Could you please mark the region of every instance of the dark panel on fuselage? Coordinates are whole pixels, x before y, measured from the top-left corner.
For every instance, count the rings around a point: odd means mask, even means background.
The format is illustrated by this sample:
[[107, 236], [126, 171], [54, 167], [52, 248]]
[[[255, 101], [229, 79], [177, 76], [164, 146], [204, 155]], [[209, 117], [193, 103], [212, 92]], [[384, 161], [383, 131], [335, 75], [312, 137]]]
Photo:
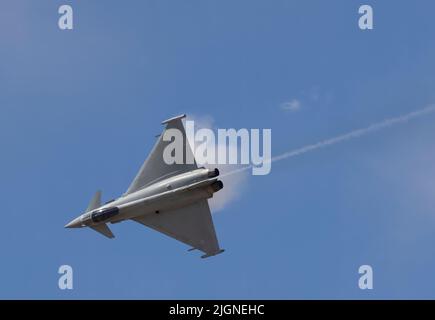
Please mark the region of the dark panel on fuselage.
[[111, 207], [113, 208], [108, 208], [95, 211], [91, 214], [91, 218], [92, 222], [97, 223], [105, 221], [115, 216], [119, 213], [119, 208], [117, 207]]

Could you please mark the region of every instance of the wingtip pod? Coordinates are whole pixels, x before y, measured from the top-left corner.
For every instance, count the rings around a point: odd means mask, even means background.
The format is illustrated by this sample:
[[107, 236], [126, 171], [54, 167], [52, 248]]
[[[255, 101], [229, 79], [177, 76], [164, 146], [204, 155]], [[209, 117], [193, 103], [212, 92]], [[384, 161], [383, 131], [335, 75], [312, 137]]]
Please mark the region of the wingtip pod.
[[183, 114], [176, 116], [166, 120], [162, 122], [162, 124], [166, 124], [176, 120], [185, 118], [186, 116], [186, 114]]
[[217, 255], [222, 253], [226, 250], [223, 249], [221, 249], [215, 253], [206, 254], [200, 257], [203, 259]]

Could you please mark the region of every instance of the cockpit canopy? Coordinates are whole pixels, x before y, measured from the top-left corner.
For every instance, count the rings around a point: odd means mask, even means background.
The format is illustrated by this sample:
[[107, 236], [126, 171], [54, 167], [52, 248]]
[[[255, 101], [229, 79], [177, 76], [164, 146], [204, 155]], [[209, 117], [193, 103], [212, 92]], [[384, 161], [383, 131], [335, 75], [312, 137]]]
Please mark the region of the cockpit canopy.
[[97, 223], [105, 221], [115, 216], [119, 213], [119, 211], [118, 207], [111, 207], [113, 208], [108, 208], [102, 209], [92, 212], [91, 217], [92, 222]]

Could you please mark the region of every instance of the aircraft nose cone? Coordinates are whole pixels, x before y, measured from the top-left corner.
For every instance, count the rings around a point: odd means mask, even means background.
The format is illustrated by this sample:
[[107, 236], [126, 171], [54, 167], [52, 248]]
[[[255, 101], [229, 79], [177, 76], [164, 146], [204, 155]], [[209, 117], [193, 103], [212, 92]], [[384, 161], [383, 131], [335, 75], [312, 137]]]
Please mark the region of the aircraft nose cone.
[[76, 218], [71, 221], [67, 224], [66, 223], [65, 228], [77, 228], [81, 227], [81, 220], [79, 216], [78, 218]]

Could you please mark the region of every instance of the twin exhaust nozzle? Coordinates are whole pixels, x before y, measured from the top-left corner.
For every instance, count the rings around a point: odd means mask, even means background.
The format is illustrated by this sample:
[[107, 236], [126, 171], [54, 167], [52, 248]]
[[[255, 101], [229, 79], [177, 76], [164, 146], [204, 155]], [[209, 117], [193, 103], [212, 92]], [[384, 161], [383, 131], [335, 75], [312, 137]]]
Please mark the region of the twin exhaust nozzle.
[[[214, 193], [222, 189], [223, 187], [223, 182], [219, 180], [215, 181], [210, 185], [210, 187], [212, 192]], [[218, 176], [219, 176], [220, 173], [218, 169], [216, 168], [212, 170], [209, 170], [208, 173], [208, 178], [214, 178]]]

